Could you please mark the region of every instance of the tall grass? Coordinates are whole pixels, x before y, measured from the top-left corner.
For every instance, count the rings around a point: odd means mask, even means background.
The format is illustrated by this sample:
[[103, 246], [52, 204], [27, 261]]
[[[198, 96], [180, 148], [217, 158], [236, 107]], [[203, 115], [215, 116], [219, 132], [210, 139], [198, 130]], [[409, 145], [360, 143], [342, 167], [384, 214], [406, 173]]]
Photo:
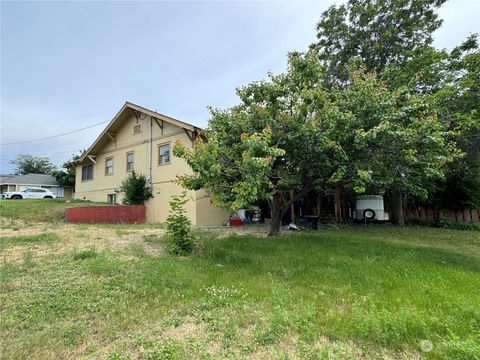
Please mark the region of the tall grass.
[[434, 359], [476, 359], [480, 351], [480, 241], [477, 233], [426, 228], [358, 227], [338, 230], [333, 229], [271, 238], [258, 238], [251, 236], [233, 236], [222, 239], [209, 238], [203, 242], [201, 253], [191, 258], [156, 257], [144, 255], [130, 258], [116, 252], [101, 251], [82, 256], [77, 253], [54, 257], [26, 268], [4, 264], [6, 272], [2, 294], [3, 358], [68, 358], [84, 356], [95, 358], [245, 358], [378, 358], [384, 355], [394, 358], [410, 358], [418, 356]]

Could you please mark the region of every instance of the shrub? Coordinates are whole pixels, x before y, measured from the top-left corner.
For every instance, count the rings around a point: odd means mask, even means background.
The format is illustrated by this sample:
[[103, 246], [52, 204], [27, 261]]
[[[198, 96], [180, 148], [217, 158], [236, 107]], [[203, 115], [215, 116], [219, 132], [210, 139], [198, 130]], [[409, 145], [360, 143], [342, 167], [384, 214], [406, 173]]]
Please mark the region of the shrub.
[[480, 224], [474, 223], [466, 223], [456, 222], [446, 218], [439, 218], [435, 221], [420, 219], [410, 219], [406, 220], [406, 225], [435, 227], [439, 228], [459, 230], [467, 230], [480, 231]]
[[462, 223], [453, 221], [446, 218], [439, 218], [434, 224], [435, 227], [446, 228], [446, 229], [465, 230], [480, 230], [480, 224], [472, 223]]
[[97, 255], [97, 253], [95, 249], [93, 248], [89, 249], [80, 251], [75, 251], [73, 254], [73, 259], [76, 260], [82, 260], [96, 257]]
[[170, 253], [174, 255], [188, 255], [193, 251], [194, 245], [194, 239], [191, 228], [191, 223], [186, 214], [185, 205], [188, 201], [187, 196], [184, 190], [181, 195], [172, 196], [172, 200], [170, 202], [170, 211], [166, 221], [167, 223], [167, 231], [166, 236], [167, 244], [167, 248]]
[[124, 192], [124, 196], [123, 203], [127, 205], [142, 205], [146, 201], [152, 197], [152, 192], [151, 188], [147, 186], [147, 182], [145, 176], [142, 174], [138, 174], [133, 170], [122, 182], [120, 186], [122, 192]]

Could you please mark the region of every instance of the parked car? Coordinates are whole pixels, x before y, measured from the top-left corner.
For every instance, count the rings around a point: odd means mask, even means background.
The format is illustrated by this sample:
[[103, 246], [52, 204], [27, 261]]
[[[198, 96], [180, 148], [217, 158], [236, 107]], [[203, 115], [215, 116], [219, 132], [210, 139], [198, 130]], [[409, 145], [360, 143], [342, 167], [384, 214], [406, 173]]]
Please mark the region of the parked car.
[[354, 220], [365, 221], [389, 221], [389, 213], [384, 211], [384, 203], [383, 196], [377, 195], [364, 195], [357, 197], [356, 206], [353, 215]]
[[7, 192], [3, 194], [5, 199], [52, 199], [57, 197], [50, 191], [46, 189], [40, 188], [35, 188], [31, 187], [33, 188], [27, 188], [23, 190], [16, 192]]

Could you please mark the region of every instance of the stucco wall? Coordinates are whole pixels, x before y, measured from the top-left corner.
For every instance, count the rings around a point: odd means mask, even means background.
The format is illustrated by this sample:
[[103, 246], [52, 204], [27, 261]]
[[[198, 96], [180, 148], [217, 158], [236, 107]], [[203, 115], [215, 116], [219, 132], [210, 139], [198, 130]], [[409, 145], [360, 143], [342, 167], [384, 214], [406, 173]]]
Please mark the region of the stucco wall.
[[[76, 168], [76, 180], [75, 199], [81, 199], [106, 202], [108, 194], [112, 194], [119, 190], [122, 180], [128, 176], [127, 167], [127, 153], [134, 151], [134, 170], [147, 176], [150, 172], [150, 130], [152, 130], [151, 163], [152, 186], [153, 198], [146, 202], [147, 216], [147, 222], [164, 222], [168, 216], [170, 196], [182, 193], [182, 188], [174, 182], [177, 176], [192, 173], [191, 169], [183, 159], [173, 156], [172, 151], [174, 144], [178, 141], [188, 147], [192, 148], [192, 141], [182, 128], [163, 122], [163, 129], [147, 115], [143, 120], [137, 120], [133, 114], [126, 117], [123, 123], [115, 133], [115, 141], [109, 140], [97, 154], [93, 166], [93, 180], [81, 181], [82, 165], [93, 163], [87, 159]], [[228, 212], [211, 206], [209, 200], [204, 198], [204, 193], [200, 196], [195, 192], [187, 192], [190, 200], [187, 204], [187, 214], [194, 225], [218, 225], [223, 223], [228, 216]], [[170, 164], [159, 164], [159, 146], [167, 143], [170, 144]], [[106, 158], [113, 158], [113, 174], [105, 175]], [[133, 135], [133, 128], [138, 122], [141, 126], [141, 133]], [[117, 196], [117, 203], [121, 203], [122, 197], [120, 192]], [[202, 199], [197, 201], [197, 197]]]
[[221, 225], [228, 220], [230, 215], [230, 211], [215, 206], [212, 202], [211, 198], [203, 191], [197, 191], [196, 194], [197, 199], [195, 204], [197, 216], [196, 221], [196, 225]]
[[[142, 133], [133, 136], [133, 127], [137, 122], [132, 114], [116, 133], [116, 144], [110, 140], [96, 156], [93, 166], [93, 180], [82, 181], [81, 176], [82, 166], [92, 162], [87, 159], [77, 167], [76, 180], [75, 198], [96, 201], [107, 201], [107, 195], [119, 189], [120, 183], [128, 176], [127, 167], [127, 153], [134, 151], [134, 171], [148, 176], [150, 164], [149, 160], [150, 154], [149, 136], [150, 126], [150, 117], [138, 121], [142, 126]], [[191, 171], [183, 159], [177, 158], [171, 155], [170, 164], [158, 165], [158, 146], [165, 143], [170, 143], [172, 147], [177, 140], [191, 147], [191, 141], [182, 129], [164, 122], [163, 134], [158, 125], [154, 122], [152, 128], [152, 178], [154, 183], [164, 184], [174, 180], [176, 176]], [[107, 158], [113, 158], [113, 175], [105, 175], [105, 162]]]

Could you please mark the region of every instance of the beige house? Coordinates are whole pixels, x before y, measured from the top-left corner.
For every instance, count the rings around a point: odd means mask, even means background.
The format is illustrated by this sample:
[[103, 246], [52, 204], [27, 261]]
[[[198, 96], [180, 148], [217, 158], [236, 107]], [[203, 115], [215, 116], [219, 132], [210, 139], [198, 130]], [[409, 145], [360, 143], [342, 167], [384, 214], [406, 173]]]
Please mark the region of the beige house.
[[[115, 116], [82, 157], [77, 165], [76, 172], [75, 199], [81, 199], [104, 202], [121, 203], [122, 197], [120, 190], [120, 184], [132, 170], [145, 175], [153, 190], [153, 198], [146, 202], [147, 222], [164, 222], [168, 216], [169, 204], [172, 195], [181, 193], [182, 188], [174, 182], [177, 177], [184, 174], [191, 174], [192, 170], [183, 159], [173, 156], [172, 148], [177, 141], [193, 149], [193, 144], [199, 133], [200, 129], [192, 125], [127, 102]], [[229, 217], [229, 212], [223, 209], [215, 207], [204, 191], [189, 191], [188, 195], [191, 201], [187, 202], [187, 214], [194, 225], [222, 225]]]

